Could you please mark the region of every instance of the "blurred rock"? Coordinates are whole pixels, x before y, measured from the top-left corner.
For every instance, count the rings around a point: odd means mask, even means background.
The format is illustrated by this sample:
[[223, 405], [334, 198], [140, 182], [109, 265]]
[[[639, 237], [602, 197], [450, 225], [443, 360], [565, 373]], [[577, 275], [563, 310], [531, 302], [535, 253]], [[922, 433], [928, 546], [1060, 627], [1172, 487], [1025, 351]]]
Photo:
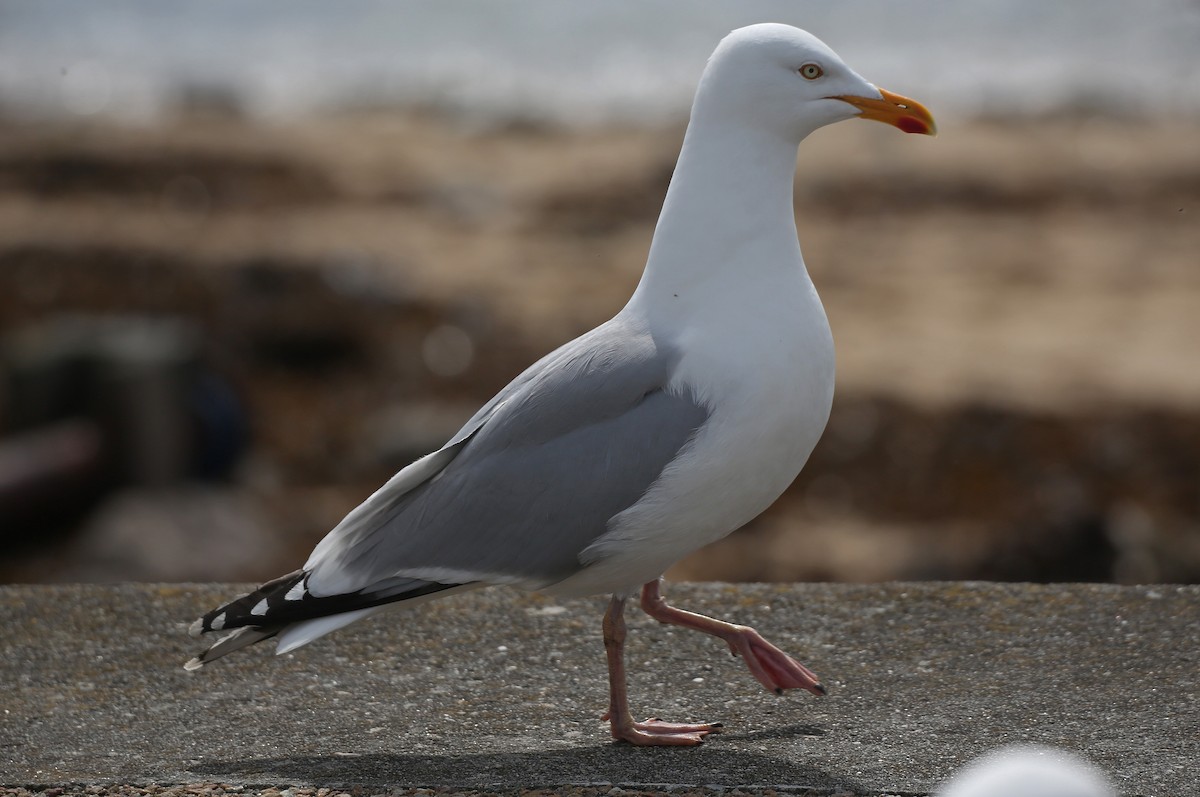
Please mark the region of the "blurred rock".
[[0, 373], [5, 384], [4, 403], [0, 410], [0, 431], [24, 431], [70, 419], [90, 419], [101, 436], [105, 477], [111, 484], [166, 485], [196, 475], [218, 478], [227, 473], [247, 445], [246, 421], [240, 403], [218, 376], [207, 368], [197, 327], [182, 318], [70, 315], [23, 327], [1, 340], [6, 359]]
[[95, 423], [85, 419], [70, 419], [0, 438], [0, 546], [10, 554], [43, 545], [65, 529], [69, 529], [111, 486], [104, 468], [104, 442], [101, 430]]
[[97, 199], [110, 196], [140, 206], [156, 205], [165, 197], [167, 205], [194, 205], [197, 194], [202, 194], [205, 206], [218, 210], [304, 205], [338, 200], [338, 191], [328, 177], [312, 166], [269, 155], [247, 158], [228, 153], [142, 149], [136, 152], [105, 152], [82, 147], [59, 150], [49, 147], [20, 152], [0, 153], [0, 192], [15, 192], [48, 199]]
[[236, 489], [192, 484], [154, 490], [126, 490], [113, 494], [80, 528], [69, 546], [54, 555], [55, 565], [51, 580], [95, 582], [136, 581], [197, 581], [211, 577], [232, 581], [256, 580], [257, 574], [295, 565], [281, 561], [287, 556], [258, 500]]
[[3, 401], [0, 405], [0, 536], [10, 552], [48, 543], [83, 518], [108, 491], [124, 486], [161, 487], [196, 477], [215, 479], [226, 477], [247, 446], [247, 424], [243, 407], [225, 382], [206, 367], [195, 327], [181, 319], [122, 316], [65, 316], [21, 328], [0, 340]]

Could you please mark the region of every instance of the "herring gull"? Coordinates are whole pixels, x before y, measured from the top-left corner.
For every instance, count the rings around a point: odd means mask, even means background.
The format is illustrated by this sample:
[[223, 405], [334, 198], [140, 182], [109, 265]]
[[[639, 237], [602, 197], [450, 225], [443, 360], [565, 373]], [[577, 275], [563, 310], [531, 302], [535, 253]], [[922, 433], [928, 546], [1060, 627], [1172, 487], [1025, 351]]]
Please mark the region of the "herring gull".
[[827, 424], [834, 388], [834, 347], [826, 315], [804, 265], [794, 223], [793, 190], [797, 145], [822, 126], [857, 117], [885, 122], [909, 133], [935, 134], [933, 118], [919, 103], [877, 88], [850, 69], [829, 47], [807, 32], [778, 23], [736, 29], [719, 43], [701, 76], [680, 154], [652, 240], [644, 274], [629, 302], [615, 317], [540, 359], [479, 410], [446, 445], [401, 470], [328, 533], [301, 568], [204, 615], [192, 627], [193, 635], [224, 630], [228, 634], [186, 665], [188, 669], [273, 636], [281, 654], [397, 603], [413, 604], [478, 586], [508, 584], [559, 596], [612, 595], [603, 623], [610, 684], [609, 721], [613, 738], [640, 745], [693, 745], [720, 728], [716, 723], [636, 722], [628, 705], [623, 655], [625, 602], [640, 591], [640, 605], [652, 618], [717, 636], [741, 656], [756, 679], [773, 693], [795, 688], [825, 694], [815, 674], [749, 628], [675, 608], [663, 599], [660, 576], [681, 557], [732, 532], [768, 508], [797, 476]]

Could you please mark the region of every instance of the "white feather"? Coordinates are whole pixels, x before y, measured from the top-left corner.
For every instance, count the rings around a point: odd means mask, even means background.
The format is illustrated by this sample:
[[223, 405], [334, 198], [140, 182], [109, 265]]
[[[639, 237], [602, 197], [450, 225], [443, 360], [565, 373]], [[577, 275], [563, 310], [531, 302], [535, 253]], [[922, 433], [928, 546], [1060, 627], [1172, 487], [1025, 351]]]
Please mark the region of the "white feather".
[[383, 610], [387, 606], [376, 606], [319, 618], [291, 625], [279, 633], [276, 649], [277, 656], [288, 653], [324, 635]]
[[279, 633], [276, 650], [277, 655], [288, 653], [338, 629], [387, 609], [397, 607], [409, 608], [433, 600], [486, 586], [480, 583], [462, 585], [397, 603], [371, 607], [319, 618], [287, 626]]

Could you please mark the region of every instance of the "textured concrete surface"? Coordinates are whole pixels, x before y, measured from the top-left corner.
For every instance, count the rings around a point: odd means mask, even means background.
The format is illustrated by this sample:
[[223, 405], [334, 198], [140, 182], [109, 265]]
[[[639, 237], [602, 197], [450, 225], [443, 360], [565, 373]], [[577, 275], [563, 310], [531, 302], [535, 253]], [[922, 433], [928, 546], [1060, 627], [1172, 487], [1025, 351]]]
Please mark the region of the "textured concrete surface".
[[868, 585], [669, 585], [667, 596], [679, 605], [754, 625], [821, 674], [831, 695], [769, 695], [711, 638], [654, 624], [635, 610], [630, 612], [631, 698], [637, 712], [669, 719], [721, 720], [727, 731], [696, 749], [639, 749], [610, 743], [602, 722], [606, 686], [600, 628], [603, 599], [560, 602], [507, 590], [481, 591], [370, 619], [285, 657], [260, 646], [188, 674], [180, 665], [201, 647], [185, 633], [195, 615], [239, 591], [239, 585], [9, 586], [0, 589], [0, 786], [221, 783], [247, 786], [360, 787], [366, 793], [418, 787], [449, 787], [511, 793], [520, 789], [588, 785], [782, 788], [791, 792], [924, 795], [970, 757], [1002, 744], [1027, 740], [1079, 751], [1107, 771], [1123, 795], [1200, 796], [1200, 587], [949, 583]]

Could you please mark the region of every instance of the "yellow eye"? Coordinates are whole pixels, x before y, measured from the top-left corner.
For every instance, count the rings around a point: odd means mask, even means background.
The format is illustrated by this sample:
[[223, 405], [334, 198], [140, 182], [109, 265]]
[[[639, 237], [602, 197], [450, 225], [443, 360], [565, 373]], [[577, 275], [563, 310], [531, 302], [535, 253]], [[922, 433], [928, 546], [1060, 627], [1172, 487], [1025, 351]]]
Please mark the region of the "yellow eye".
[[822, 76], [824, 73], [823, 69], [817, 64], [813, 63], [807, 63], [800, 67], [798, 71], [801, 76], [808, 80], [814, 80]]

